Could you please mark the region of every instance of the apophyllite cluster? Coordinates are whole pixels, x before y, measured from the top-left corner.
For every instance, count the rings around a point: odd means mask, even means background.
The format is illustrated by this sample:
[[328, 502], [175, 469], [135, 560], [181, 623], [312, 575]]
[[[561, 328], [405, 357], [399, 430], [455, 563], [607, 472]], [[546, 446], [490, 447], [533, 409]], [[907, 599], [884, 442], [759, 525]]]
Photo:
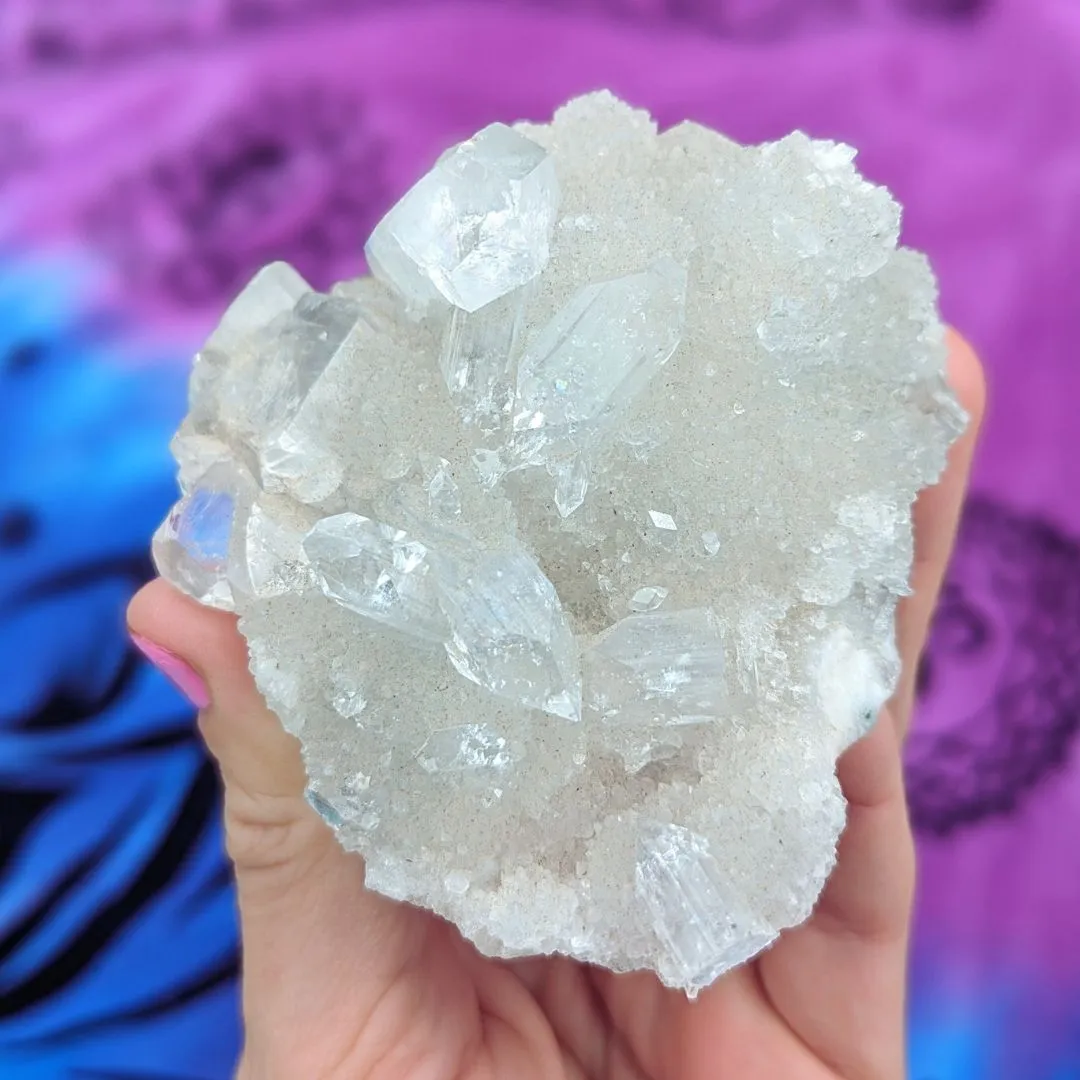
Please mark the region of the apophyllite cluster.
[[911, 501], [938, 476], [965, 417], [943, 381], [944, 336], [926, 258], [898, 245], [899, 208], [886, 191], [859, 177], [850, 147], [797, 135], [749, 148], [691, 122], [665, 130], [606, 93], [571, 101], [548, 125], [493, 125], [447, 152], [378, 224], [365, 249], [372, 274], [320, 294], [284, 263], [266, 267], [231, 306], [195, 361], [190, 412], [174, 443], [183, 495], [154, 541], [161, 573], [204, 603], [239, 612], [256, 682], [285, 727], [302, 741], [312, 803], [346, 846], [365, 855], [369, 888], [439, 911], [489, 955], [561, 952], [618, 970], [653, 968], [667, 984], [696, 992], [808, 915], [831, 868], [845, 808], [834, 774], [837, 755], [869, 728], [899, 675], [892, 622], [912, 561]]

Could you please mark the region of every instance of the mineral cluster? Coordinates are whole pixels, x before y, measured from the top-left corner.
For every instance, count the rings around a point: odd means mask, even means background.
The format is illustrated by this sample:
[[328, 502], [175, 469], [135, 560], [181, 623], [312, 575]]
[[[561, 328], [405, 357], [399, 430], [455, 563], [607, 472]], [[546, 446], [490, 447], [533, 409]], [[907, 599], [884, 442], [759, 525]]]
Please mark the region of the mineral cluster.
[[654, 969], [665, 983], [694, 993], [807, 917], [830, 871], [845, 809], [835, 776], [836, 756], [869, 728], [899, 675], [892, 620], [912, 563], [911, 500], [938, 476], [965, 419], [942, 378], [946, 348], [927, 260], [898, 246], [899, 206], [859, 176], [849, 147], [799, 135], [749, 149], [692, 122], [659, 133], [650, 118], [602, 92], [569, 103], [548, 126], [495, 124], [447, 152], [380, 222], [365, 248], [372, 275], [319, 294], [286, 264], [267, 266], [235, 301], [195, 361], [189, 414], [174, 443], [183, 495], [154, 539], [161, 574], [203, 603], [239, 613], [256, 683], [287, 730], [301, 739], [313, 804], [347, 848], [364, 853], [369, 887], [441, 913], [491, 956], [562, 952], [615, 970]]

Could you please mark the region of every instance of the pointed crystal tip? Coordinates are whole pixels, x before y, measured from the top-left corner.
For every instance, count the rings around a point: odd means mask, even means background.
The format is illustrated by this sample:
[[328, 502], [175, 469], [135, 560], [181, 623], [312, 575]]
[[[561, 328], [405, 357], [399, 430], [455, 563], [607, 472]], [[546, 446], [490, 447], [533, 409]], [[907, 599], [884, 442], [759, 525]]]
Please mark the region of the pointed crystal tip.
[[[708, 722], [722, 717], [729, 702], [723, 645], [715, 616], [710, 609], [690, 609], [665, 613], [653, 609], [626, 617], [601, 634], [586, 655], [590, 705], [608, 719], [621, 725], [660, 723], [682, 724]], [[666, 589], [642, 589], [634, 596], [659, 608], [666, 596]]]

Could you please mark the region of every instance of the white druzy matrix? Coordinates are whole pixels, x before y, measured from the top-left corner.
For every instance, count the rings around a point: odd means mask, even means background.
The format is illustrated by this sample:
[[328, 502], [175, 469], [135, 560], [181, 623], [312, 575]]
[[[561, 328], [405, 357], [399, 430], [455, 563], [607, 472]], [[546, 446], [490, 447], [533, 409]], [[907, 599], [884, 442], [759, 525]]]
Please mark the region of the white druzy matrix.
[[855, 171], [851, 148], [798, 135], [747, 148], [692, 122], [659, 133], [650, 118], [603, 92], [570, 102], [549, 125], [493, 125], [446, 153], [379, 223], [365, 248], [372, 275], [319, 294], [284, 263], [263, 269], [229, 309], [195, 361], [189, 414], [174, 442], [183, 495], [153, 541], [160, 573], [203, 603], [239, 613], [256, 682], [284, 726], [302, 741], [311, 802], [348, 849], [364, 853], [369, 888], [438, 911], [490, 956], [560, 952], [616, 970], [653, 969], [665, 983], [695, 993], [808, 916], [831, 869], [846, 810], [835, 776], [836, 757], [871, 726], [899, 676], [893, 617], [912, 565], [911, 501], [938, 476], [966, 418], [944, 382], [946, 344], [926, 258], [898, 245], [899, 206]]

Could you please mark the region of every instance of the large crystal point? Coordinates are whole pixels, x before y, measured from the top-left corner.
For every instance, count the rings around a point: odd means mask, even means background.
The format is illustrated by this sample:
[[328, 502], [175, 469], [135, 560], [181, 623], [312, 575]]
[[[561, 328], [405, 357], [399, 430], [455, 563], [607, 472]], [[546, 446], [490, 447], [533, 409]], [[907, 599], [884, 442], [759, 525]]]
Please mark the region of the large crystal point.
[[636, 396], [673, 354], [683, 333], [687, 272], [671, 258], [663, 258], [644, 272], [584, 287], [530, 344], [518, 367], [515, 429], [565, 434], [607, 421]]
[[421, 308], [437, 297], [466, 312], [473, 312], [529, 282], [540, 273], [549, 259], [549, 243], [559, 201], [559, 190], [552, 159], [543, 148], [503, 124], [494, 124], [442, 156], [433, 170], [415, 185], [376, 227], [365, 249], [370, 268], [412, 304]]
[[[725, 657], [717, 619], [710, 609], [691, 609], [668, 613], [656, 612], [629, 615], [604, 632], [587, 653], [589, 706], [616, 723], [697, 723], [721, 718], [728, 709], [730, 694], [725, 674]], [[639, 603], [647, 596], [650, 604], [658, 605], [668, 593], [656, 586], [636, 591], [632, 603]]]
[[481, 555], [473, 560], [435, 555], [441, 603], [450, 623], [452, 638], [445, 648], [454, 666], [462, 675], [501, 697], [568, 719], [579, 720], [581, 713], [581, 679], [577, 644], [554, 588], [535, 561], [522, 550]]
[[342, 481], [342, 470], [335, 454], [322, 445], [310, 423], [305, 424], [300, 413], [320, 378], [342, 351], [352, 348], [371, 328], [362, 310], [353, 302], [344, 298], [309, 296], [298, 302], [295, 316], [279, 329], [287, 347], [273, 356], [263, 383], [262, 414], [254, 426], [253, 442], [260, 454], [260, 477], [267, 490], [290, 493], [303, 502], [318, 503], [335, 492]]
[[244, 345], [251, 337], [267, 327], [279, 316], [293, 310], [300, 300], [311, 293], [311, 287], [293, 267], [283, 262], [275, 262], [258, 271], [244, 289], [229, 307], [218, 326], [207, 341], [206, 348], [228, 354]]
[[343, 606], [367, 618], [387, 625], [407, 635], [434, 642], [443, 642], [448, 634], [432, 579], [428, 548], [398, 528], [352, 513], [345, 513], [319, 521], [303, 540], [303, 550], [324, 593]]
[[269, 265], [258, 272], [227, 310], [220, 323], [196, 358], [191, 381], [191, 421], [195, 429], [203, 433], [229, 429], [235, 420], [237, 407], [241, 409], [254, 388], [247, 385], [249, 381], [258, 381], [255, 369], [259, 363], [259, 335], [278, 319], [292, 312], [299, 300], [310, 293], [310, 287], [292, 267], [282, 261]]
[[291, 494], [302, 502], [315, 505], [331, 497], [340, 487], [343, 477], [341, 464], [336, 455], [319, 444], [301, 424], [287, 426], [265, 442], [260, 449], [260, 478], [266, 490]]
[[232, 307], [195, 362], [189, 415], [174, 443], [183, 496], [153, 542], [161, 573], [206, 604], [236, 607], [258, 687], [287, 730], [301, 739], [310, 799], [346, 847], [365, 856], [368, 887], [450, 919], [483, 953], [498, 957], [554, 952], [619, 971], [646, 969], [691, 994], [808, 916], [832, 868], [846, 812], [834, 765], [898, 685], [895, 613], [910, 576], [913, 548], [909, 509], [920, 490], [936, 481], [965, 419], [944, 378], [947, 348], [927, 259], [898, 246], [898, 206], [856, 172], [851, 149], [799, 136], [749, 149], [694, 123], [659, 132], [651, 118], [603, 92], [571, 102], [548, 125], [493, 125], [445, 154], [381, 221], [366, 247], [373, 275], [317, 293], [283, 263], [261, 272]]
[[647, 825], [640, 841], [635, 872], [635, 892], [664, 951], [661, 969], [667, 980], [695, 992], [710, 985], [725, 972], [759, 952], [776, 937], [776, 931], [755, 916], [703, 836], [677, 825]]
[[360, 314], [355, 305], [348, 300], [312, 295], [300, 299], [293, 313], [275, 323], [276, 341], [259, 341], [259, 371], [257, 384], [237, 386], [237, 380], [230, 380], [232, 386], [243, 399], [243, 412], [237, 422], [247, 427], [257, 445], [269, 444], [278, 433], [285, 430], [360, 319]]

